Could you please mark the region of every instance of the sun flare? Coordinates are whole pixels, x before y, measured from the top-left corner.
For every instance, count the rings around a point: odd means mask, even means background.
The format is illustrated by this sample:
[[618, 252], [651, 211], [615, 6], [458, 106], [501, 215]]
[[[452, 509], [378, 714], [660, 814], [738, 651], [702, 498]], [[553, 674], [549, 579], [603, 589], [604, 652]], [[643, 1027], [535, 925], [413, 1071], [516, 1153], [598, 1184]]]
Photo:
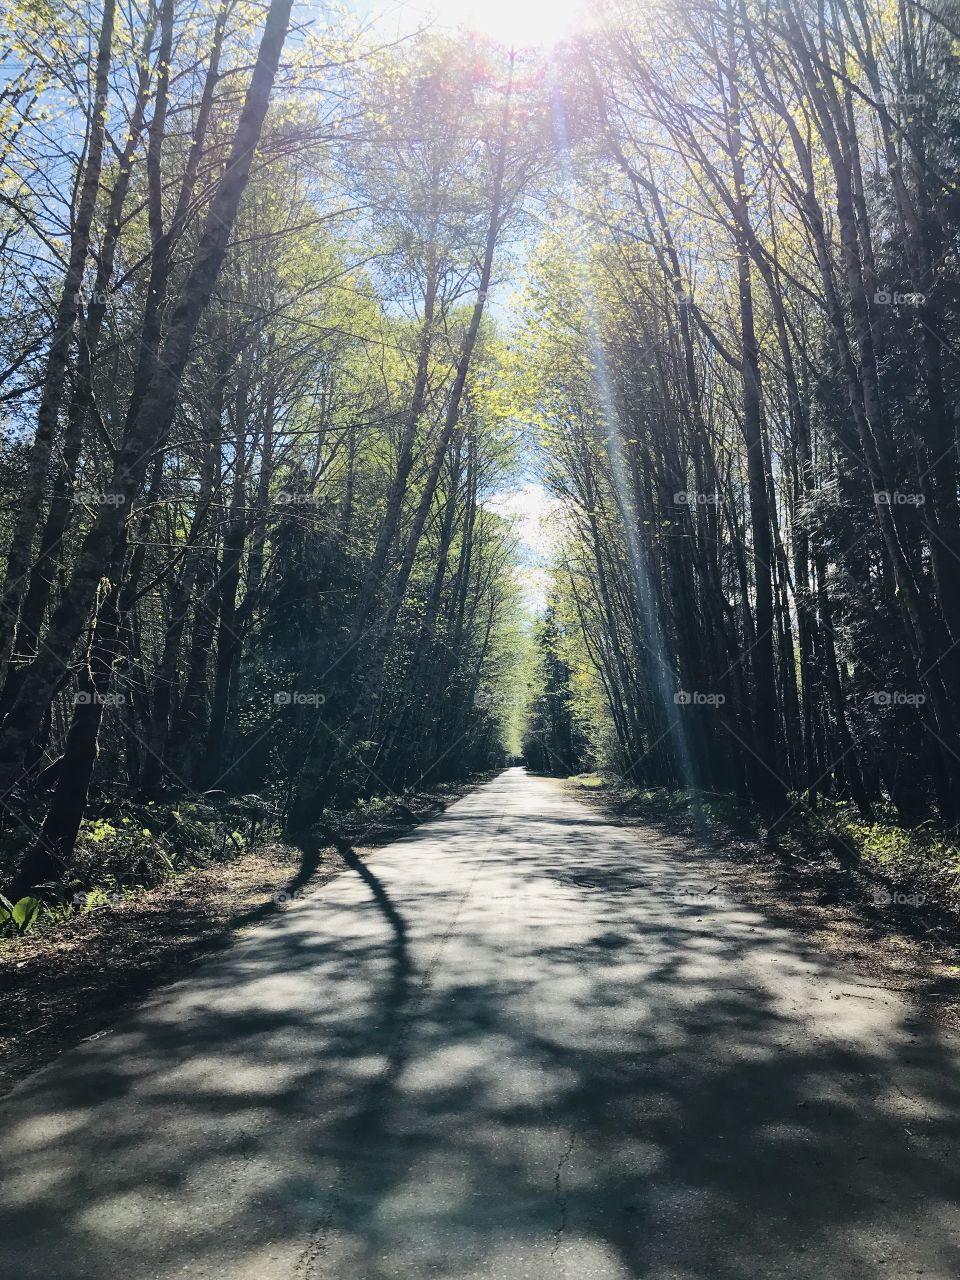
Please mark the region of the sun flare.
[[434, 0], [429, 9], [444, 26], [476, 31], [512, 48], [550, 47], [568, 37], [580, 24], [584, 9], [583, 0]]

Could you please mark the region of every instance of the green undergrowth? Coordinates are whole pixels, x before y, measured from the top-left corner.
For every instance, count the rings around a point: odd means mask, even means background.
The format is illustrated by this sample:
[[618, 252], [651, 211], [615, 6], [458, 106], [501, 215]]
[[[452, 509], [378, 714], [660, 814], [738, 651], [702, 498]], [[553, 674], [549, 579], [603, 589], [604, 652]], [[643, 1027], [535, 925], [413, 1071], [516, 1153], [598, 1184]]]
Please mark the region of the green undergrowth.
[[[74, 916], [131, 899], [163, 883], [228, 861], [259, 848], [278, 833], [276, 817], [269, 805], [256, 796], [228, 798], [209, 804], [196, 801], [154, 802], [99, 796], [82, 822], [71, 859], [61, 879], [39, 887], [40, 906], [30, 927], [38, 930], [53, 927]], [[0, 937], [20, 932], [11, 922], [0, 922]], [[5, 848], [5, 861], [14, 861], [18, 851]]]
[[[897, 882], [936, 882], [953, 895], [960, 884], [960, 846], [956, 833], [939, 832], [930, 822], [908, 827], [901, 823], [892, 808], [877, 808], [871, 821], [866, 819], [851, 805], [836, 804], [817, 815], [821, 824], [843, 840], [867, 866]], [[815, 836], [817, 827], [805, 813], [798, 818], [797, 826], [806, 825]]]
[[608, 780], [602, 775], [594, 773], [587, 773], [574, 776], [571, 780], [582, 788], [589, 789], [604, 789], [609, 785]]

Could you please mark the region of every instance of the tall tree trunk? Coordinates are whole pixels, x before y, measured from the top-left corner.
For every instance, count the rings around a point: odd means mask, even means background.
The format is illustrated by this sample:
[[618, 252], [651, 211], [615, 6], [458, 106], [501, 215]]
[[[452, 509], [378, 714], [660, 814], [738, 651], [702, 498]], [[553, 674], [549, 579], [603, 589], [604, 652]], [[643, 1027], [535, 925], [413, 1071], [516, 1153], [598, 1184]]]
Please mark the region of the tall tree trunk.
[[204, 787], [212, 787], [221, 779], [227, 719], [236, 665], [240, 653], [241, 639], [237, 628], [238, 598], [241, 576], [241, 564], [247, 539], [246, 483], [247, 407], [249, 387], [251, 353], [248, 349], [241, 361], [235, 400], [234, 474], [232, 496], [224, 538], [222, 558], [217, 586], [217, 636], [214, 666], [214, 684], [202, 777]]
[[[20, 606], [31, 562], [35, 535], [41, 512], [67, 372], [70, 346], [79, 308], [84, 273], [96, 209], [103, 159], [116, 0], [104, 0], [94, 81], [95, 96], [90, 117], [86, 161], [70, 243], [70, 251], [44, 375], [35, 434], [19, 512], [8, 551], [4, 581], [0, 597], [0, 678], [4, 678], [13, 646]], [[45, 702], [35, 719], [38, 728], [45, 708]]]
[[[108, 206], [103, 240], [98, 254], [96, 276], [80, 337], [75, 384], [71, 395], [62, 448], [58, 452], [51, 502], [22, 606], [15, 648], [18, 661], [28, 663], [36, 654], [43, 620], [63, 554], [63, 544], [75, 507], [74, 486], [78, 464], [85, 439], [89, 416], [93, 408], [93, 367], [108, 307], [106, 296], [111, 283], [122, 217], [133, 171], [133, 160], [140, 143], [152, 72], [149, 57], [155, 26], [155, 14], [152, 10], [142, 41], [136, 98], [128, 127], [127, 138]], [[10, 708], [19, 684], [19, 669], [10, 668], [0, 704], [0, 718]]]

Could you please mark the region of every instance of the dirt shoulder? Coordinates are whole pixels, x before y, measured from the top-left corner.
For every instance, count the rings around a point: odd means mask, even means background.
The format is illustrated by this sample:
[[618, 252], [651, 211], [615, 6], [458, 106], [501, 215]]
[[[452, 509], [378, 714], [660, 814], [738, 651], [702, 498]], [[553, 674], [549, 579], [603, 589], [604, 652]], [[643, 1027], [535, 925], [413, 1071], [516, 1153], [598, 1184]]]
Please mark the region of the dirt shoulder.
[[[181, 977], [194, 965], [272, 915], [282, 913], [293, 896], [315, 893], [349, 866], [336, 845], [318, 842], [307, 850], [276, 842], [206, 869], [189, 872], [20, 938], [0, 940], [0, 1096], [67, 1049], [105, 1029], [159, 987]], [[337, 844], [367, 858], [495, 775], [485, 774], [405, 798], [405, 805], [379, 808], [373, 821], [362, 813], [341, 816], [334, 830]]]
[[772, 923], [790, 929], [809, 940], [812, 949], [834, 956], [865, 978], [908, 999], [926, 1016], [953, 1028], [960, 1028], [960, 917], [931, 903], [910, 901], [910, 893], [890, 895], [887, 886], [868, 873], [848, 869], [823, 850], [812, 850], [809, 859], [797, 859], [730, 832], [713, 832], [705, 839], [689, 815], [638, 814], [615, 789], [593, 790], [569, 780], [559, 784], [621, 826], [649, 833], [675, 857], [686, 862], [713, 887], [753, 907]]

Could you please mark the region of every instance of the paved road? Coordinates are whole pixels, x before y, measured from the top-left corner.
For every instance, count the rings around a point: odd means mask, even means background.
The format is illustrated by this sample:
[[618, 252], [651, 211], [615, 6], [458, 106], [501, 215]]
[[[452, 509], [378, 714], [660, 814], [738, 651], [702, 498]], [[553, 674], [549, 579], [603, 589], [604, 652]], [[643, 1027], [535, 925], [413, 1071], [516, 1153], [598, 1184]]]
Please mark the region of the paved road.
[[49, 1280], [548, 1280], [794, 1280], [953, 1279], [960, 1274], [960, 1043], [911, 1016], [896, 998], [809, 954], [801, 941], [716, 892], [647, 839], [609, 824], [551, 784], [511, 769], [358, 870], [340, 877], [152, 1000], [136, 1016], [31, 1078], [0, 1107], [0, 1276]]

